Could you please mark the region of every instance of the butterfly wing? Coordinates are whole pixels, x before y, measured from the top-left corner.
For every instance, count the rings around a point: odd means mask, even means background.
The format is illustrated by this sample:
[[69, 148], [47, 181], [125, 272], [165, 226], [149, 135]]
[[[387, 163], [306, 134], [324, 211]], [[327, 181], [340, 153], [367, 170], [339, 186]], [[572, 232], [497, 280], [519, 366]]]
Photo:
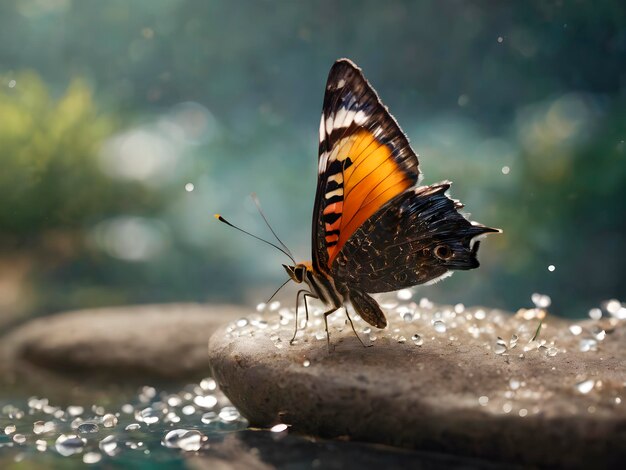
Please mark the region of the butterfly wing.
[[479, 244], [478, 237], [487, 233], [500, 231], [467, 220], [458, 210], [463, 207], [461, 203], [448, 197], [446, 193], [450, 186], [448, 181], [430, 186], [411, 188], [396, 196], [357, 229], [343, 247], [333, 263], [331, 273], [336, 280], [354, 289], [370, 293], [386, 292], [438, 280], [451, 274], [453, 270], [465, 270], [477, 268], [479, 264], [476, 256]]
[[318, 180], [313, 217], [313, 265], [318, 271], [329, 273], [335, 259], [345, 244], [361, 225], [389, 201], [416, 184], [419, 176], [418, 158], [410, 147], [408, 140], [393, 117], [389, 113], [363, 75], [360, 69], [347, 59], [340, 59], [331, 67], [327, 83], [320, 126], [319, 141]]

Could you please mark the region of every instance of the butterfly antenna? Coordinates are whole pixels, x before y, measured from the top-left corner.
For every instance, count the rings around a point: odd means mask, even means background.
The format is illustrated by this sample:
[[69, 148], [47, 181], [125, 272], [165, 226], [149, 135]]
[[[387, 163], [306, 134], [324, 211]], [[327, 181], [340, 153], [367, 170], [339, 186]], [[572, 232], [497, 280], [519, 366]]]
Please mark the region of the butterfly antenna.
[[280, 247], [266, 240], [259, 237], [236, 226], [232, 224], [225, 219], [219, 214], [214, 214], [215, 218], [229, 226], [260, 241], [269, 245], [277, 249], [287, 256], [292, 260], [294, 264], [297, 264], [295, 260], [291, 254]]
[[293, 255], [286, 245], [282, 242], [273, 229], [269, 223], [261, 207], [260, 202], [256, 194], [252, 192], [251, 197], [264, 221], [276, 239], [279, 243], [289, 254], [292, 260], [293, 259]]
[[269, 303], [276, 295], [286, 284], [292, 280], [293, 279], [289, 278], [277, 289], [276, 290], [265, 303], [265, 304], [269, 304]]

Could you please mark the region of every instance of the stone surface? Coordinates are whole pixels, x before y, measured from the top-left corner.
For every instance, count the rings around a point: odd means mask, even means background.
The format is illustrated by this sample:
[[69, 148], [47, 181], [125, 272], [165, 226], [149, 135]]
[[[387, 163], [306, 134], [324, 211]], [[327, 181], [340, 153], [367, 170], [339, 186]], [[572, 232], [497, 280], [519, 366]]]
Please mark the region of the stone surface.
[[32, 320], [5, 335], [0, 341], [1, 368], [4, 377], [35, 379], [45, 382], [49, 376], [88, 379], [102, 378], [109, 382], [135, 382], [142, 383], [148, 380], [175, 380], [196, 379], [209, 371], [206, 356], [206, 340], [219, 326], [234, 320], [245, 313], [242, 307], [193, 304], [165, 304], [106, 308], [69, 312]]
[[[263, 316], [251, 315], [248, 321], [239, 321], [217, 331], [210, 339], [209, 354], [213, 374], [223, 391], [253, 426], [269, 426], [280, 422], [292, 425], [292, 431], [327, 437], [339, 437], [497, 460], [526, 465], [606, 466], [619, 465], [626, 456], [626, 322], [613, 317], [572, 323], [548, 315], [541, 308], [522, 310], [515, 315], [475, 308], [435, 306], [423, 300], [418, 304], [388, 296], [381, 299], [390, 324], [385, 331], [370, 329], [362, 320], [355, 318], [355, 327], [365, 341], [373, 346], [364, 348], [355, 337], [341, 311], [329, 317], [332, 351], [327, 350], [320, 307], [313, 307], [312, 318], [293, 346], [289, 345], [294, 323], [292, 310], [276, 308]], [[543, 317], [537, 337], [532, 341]]]

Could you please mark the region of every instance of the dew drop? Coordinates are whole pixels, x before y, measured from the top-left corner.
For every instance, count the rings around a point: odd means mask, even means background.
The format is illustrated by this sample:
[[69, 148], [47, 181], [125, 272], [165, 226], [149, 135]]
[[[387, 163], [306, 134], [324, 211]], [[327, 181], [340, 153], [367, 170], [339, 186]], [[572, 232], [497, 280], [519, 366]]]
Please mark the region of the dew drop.
[[540, 308], [544, 309], [549, 307], [551, 304], [551, 298], [547, 295], [545, 295], [537, 293], [533, 293], [531, 297], [531, 299], [536, 308]]
[[508, 166], [503, 166], [501, 170], [502, 174], [507, 175], [508, 175], [510, 171], [510, 167]]
[[7, 425], [4, 429], [4, 433], [7, 435], [10, 435], [16, 431], [16, 426], [12, 424], [9, 424], [11, 425]]
[[141, 425], [137, 423], [132, 423], [128, 425], [125, 428], [126, 431], [135, 431], [140, 429], [141, 427]]
[[595, 381], [591, 379], [579, 382], [576, 384], [576, 388], [580, 393], [584, 394], [588, 394], [594, 387]]
[[602, 318], [602, 311], [598, 308], [593, 308], [589, 310], [588, 314], [590, 318], [594, 320], [598, 320]]
[[99, 428], [97, 424], [92, 422], [85, 422], [80, 424], [77, 428], [77, 432], [81, 433], [81, 434], [98, 432]]
[[199, 395], [193, 398], [194, 403], [201, 408], [208, 409], [212, 409], [217, 403], [217, 398], [213, 395]]
[[102, 439], [99, 443], [99, 447], [101, 451], [110, 456], [115, 456], [119, 451], [118, 443], [114, 435], [110, 435]]
[[494, 347], [494, 352], [499, 355], [504, 354], [507, 350], [507, 346], [505, 341], [500, 337], [498, 337], [496, 343]]
[[402, 289], [397, 292], [397, 295], [398, 299], [403, 300], [410, 300], [412, 297], [412, 291], [408, 289]]
[[202, 433], [196, 430], [176, 429], [167, 433], [162, 441], [162, 445], [169, 448], [177, 448], [186, 451], [198, 451], [201, 447], [204, 436]]
[[191, 192], [193, 191], [195, 187], [194, 184], [189, 182], [185, 184], [185, 189], [187, 192]]
[[110, 414], [105, 414], [102, 418], [102, 423], [105, 428], [110, 428], [116, 426], [118, 422], [118, 418], [114, 415], [109, 413]]
[[22, 434], [18, 433], [17, 433], [13, 435], [13, 441], [18, 444], [22, 444], [26, 442], [26, 436]]
[[581, 339], [579, 343], [579, 350], [582, 352], [597, 351], [597, 341], [594, 339]]
[[413, 339], [412, 340], [416, 346], [420, 346], [423, 345], [423, 338], [418, 334], [414, 334], [411, 339]]
[[230, 406], [226, 406], [222, 408], [222, 409], [219, 413], [219, 417], [222, 421], [227, 422], [232, 422], [237, 420], [241, 417], [238, 411], [235, 407]]
[[217, 419], [217, 413], [212, 411], [206, 413], [204, 413], [201, 418], [201, 422], [204, 424], [209, 424], [213, 422]]
[[63, 456], [69, 456], [77, 453], [81, 453], [87, 441], [83, 438], [79, 437], [75, 435], [69, 435], [61, 434], [57, 439], [55, 443], [55, 448], [57, 452]]
[[187, 416], [191, 416], [192, 415], [196, 412], [196, 408], [192, 405], [187, 405], [182, 408], [182, 413]]
[[306, 361], [305, 359], [302, 365], [304, 366], [302, 367], [309, 367], [311, 363], [308, 359]]
[[546, 356], [552, 357], [556, 356], [558, 352], [558, 348], [554, 347], [549, 347], [546, 352]]
[[478, 401], [481, 406], [485, 406], [488, 404], [489, 400], [490, 399], [486, 396], [482, 396], [480, 397], [479, 397]]
[[37, 451], [41, 452], [45, 452], [47, 449], [47, 443], [45, 440], [41, 439], [40, 439], [35, 442]]
[[288, 425], [284, 424], [281, 423], [274, 426], [270, 429], [271, 432], [278, 433], [286, 431], [288, 429]]
[[397, 340], [398, 343], [403, 344], [406, 342], [406, 338], [403, 336], [399, 336]]
[[433, 326], [436, 332], [441, 333], [445, 333], [447, 329], [446, 324], [441, 320], [436, 320], [433, 322]]
[[549, 265], [547, 269], [549, 270], [547, 271], [554, 272], [556, 268], [554, 265]]
[[519, 410], [519, 416], [522, 417], [526, 417], [528, 413], [527, 409], [523, 408]]
[[96, 452], [88, 452], [83, 455], [83, 462], [86, 464], [93, 464], [98, 463], [102, 459], [102, 455], [100, 453]]
[[569, 328], [570, 332], [574, 335], [576, 336], [581, 334], [582, 332], [582, 327], [579, 325], [570, 325]]

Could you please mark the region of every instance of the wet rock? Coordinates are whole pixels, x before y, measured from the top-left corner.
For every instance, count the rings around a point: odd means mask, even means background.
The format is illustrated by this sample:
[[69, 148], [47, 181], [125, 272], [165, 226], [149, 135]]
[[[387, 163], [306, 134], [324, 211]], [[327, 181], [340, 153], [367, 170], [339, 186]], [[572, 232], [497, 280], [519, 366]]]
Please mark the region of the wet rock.
[[220, 326], [243, 315], [242, 308], [231, 306], [211, 306], [196, 304], [168, 304], [105, 308], [70, 312], [31, 320], [0, 339], [0, 355], [3, 359], [1, 368], [5, 379], [7, 375], [32, 380], [36, 378], [45, 381], [48, 376], [89, 379], [102, 378], [110, 382], [144, 382], [148, 380], [177, 380], [194, 379], [208, 373], [206, 354], [206, 344], [208, 337]]
[[295, 326], [291, 309], [281, 309], [263, 316], [251, 315], [247, 321], [239, 321], [217, 331], [209, 341], [209, 357], [214, 376], [222, 390], [253, 426], [269, 427], [278, 423], [290, 424], [292, 431], [326, 437], [340, 437], [527, 465], [616, 466], [626, 457], [626, 322], [615, 318], [570, 322], [549, 316], [542, 308], [522, 310], [515, 315], [500, 311], [475, 308], [437, 306], [423, 300], [418, 304], [409, 301], [405, 292], [403, 300], [387, 297], [382, 298], [390, 325], [386, 330], [376, 330], [354, 317], [355, 328], [370, 347], [361, 346], [341, 311], [329, 317], [332, 351], [328, 352], [320, 307], [314, 307], [308, 327], [298, 334], [295, 345], [288, 345]]

